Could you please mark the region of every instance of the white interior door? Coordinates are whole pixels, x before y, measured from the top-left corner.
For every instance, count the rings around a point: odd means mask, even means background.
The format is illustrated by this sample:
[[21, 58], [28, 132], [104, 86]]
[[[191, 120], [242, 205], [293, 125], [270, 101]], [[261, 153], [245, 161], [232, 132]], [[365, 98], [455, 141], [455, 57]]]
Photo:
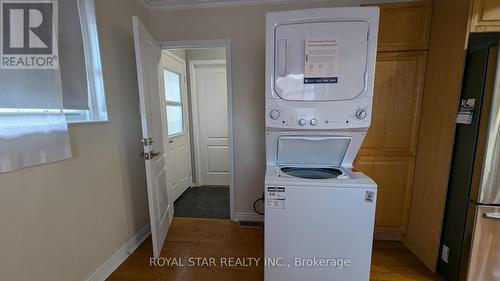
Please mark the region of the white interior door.
[[167, 133], [166, 137], [168, 141], [167, 149], [168, 153], [167, 160], [167, 167], [170, 193], [174, 202], [192, 183], [191, 170], [191, 162], [188, 114], [189, 114], [187, 91], [186, 66], [185, 61], [168, 52], [163, 52], [161, 62], [164, 88], [164, 101], [167, 117]]
[[192, 86], [193, 104], [194, 111], [193, 114], [195, 138], [195, 153], [198, 185], [230, 185], [229, 160], [228, 123], [227, 92], [227, 80], [226, 65], [225, 61], [205, 61], [191, 63], [191, 81], [194, 82]]
[[163, 129], [165, 124], [166, 116], [163, 106], [163, 101], [160, 93], [159, 70], [161, 51], [159, 44], [150, 34], [139, 19], [133, 16], [133, 28], [137, 68], [140, 103], [141, 122], [143, 135], [144, 155], [147, 180], [147, 186], [151, 229], [154, 257], [159, 257], [173, 216], [173, 208], [169, 193], [167, 182], [168, 176], [166, 170], [166, 166], [165, 141]]

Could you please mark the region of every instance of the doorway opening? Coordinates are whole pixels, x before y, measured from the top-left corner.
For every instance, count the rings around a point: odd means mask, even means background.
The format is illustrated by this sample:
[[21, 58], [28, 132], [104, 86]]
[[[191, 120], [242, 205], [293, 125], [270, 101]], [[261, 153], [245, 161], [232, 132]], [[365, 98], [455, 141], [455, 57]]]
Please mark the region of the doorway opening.
[[165, 93], [166, 116], [168, 129], [166, 133], [167, 169], [168, 186], [174, 203], [174, 217], [186, 217], [220, 219], [232, 219], [232, 183], [233, 177], [232, 144], [231, 87], [228, 54], [230, 50], [228, 46], [212, 46], [208, 47], [198, 46], [163, 47], [160, 68], [163, 78]]

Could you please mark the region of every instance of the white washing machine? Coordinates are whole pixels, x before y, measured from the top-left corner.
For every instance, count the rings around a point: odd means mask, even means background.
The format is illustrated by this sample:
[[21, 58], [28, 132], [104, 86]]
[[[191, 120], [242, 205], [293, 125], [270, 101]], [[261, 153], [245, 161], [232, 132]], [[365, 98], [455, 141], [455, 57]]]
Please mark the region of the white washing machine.
[[265, 281], [369, 281], [377, 188], [376, 183], [365, 175], [354, 170], [352, 165], [369, 127], [371, 118], [379, 12], [377, 7], [358, 7], [354, 8], [329, 8], [273, 13], [267, 14], [266, 57], [266, 159], [267, 165], [265, 183]]

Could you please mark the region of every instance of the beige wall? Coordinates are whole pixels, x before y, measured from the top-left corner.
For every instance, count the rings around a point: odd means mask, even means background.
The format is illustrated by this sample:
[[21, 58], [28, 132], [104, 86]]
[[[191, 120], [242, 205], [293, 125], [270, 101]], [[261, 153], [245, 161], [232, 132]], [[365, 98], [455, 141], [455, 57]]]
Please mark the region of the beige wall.
[[182, 49], [173, 49], [168, 51], [170, 51], [170, 52], [184, 60], [186, 59], [186, 51]]
[[131, 15], [146, 16], [147, 10], [135, 0], [96, 0], [97, 12], [104, 70], [104, 76], [110, 122], [106, 123], [71, 126], [70, 131], [73, 159], [26, 169], [0, 175], [0, 279], [21, 281], [85, 280], [135, 234], [148, 223], [148, 214], [144, 167], [143, 161], [138, 157], [141, 147], [138, 141], [141, 135], [138, 108], [137, 82], [132, 35]]
[[186, 59], [187, 61], [196, 60], [225, 60], [226, 58], [226, 52], [225, 48], [210, 48], [206, 49], [194, 49], [186, 50]]

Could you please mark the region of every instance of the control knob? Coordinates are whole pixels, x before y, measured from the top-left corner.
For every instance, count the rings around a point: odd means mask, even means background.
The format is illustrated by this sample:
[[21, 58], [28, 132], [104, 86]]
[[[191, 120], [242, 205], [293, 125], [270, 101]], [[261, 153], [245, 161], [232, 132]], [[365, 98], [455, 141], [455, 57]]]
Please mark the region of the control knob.
[[315, 126], [316, 126], [318, 122], [317, 119], [314, 118], [310, 120], [310, 125]]
[[299, 122], [300, 127], [301, 126], [305, 126], [307, 122], [306, 121], [305, 119], [300, 119]]
[[359, 120], [362, 120], [366, 118], [367, 117], [367, 113], [366, 110], [362, 109], [358, 109], [360, 110], [357, 110], [356, 114], [356, 118]]
[[273, 120], [277, 120], [280, 116], [280, 112], [277, 110], [271, 110], [270, 113], [270, 118]]

